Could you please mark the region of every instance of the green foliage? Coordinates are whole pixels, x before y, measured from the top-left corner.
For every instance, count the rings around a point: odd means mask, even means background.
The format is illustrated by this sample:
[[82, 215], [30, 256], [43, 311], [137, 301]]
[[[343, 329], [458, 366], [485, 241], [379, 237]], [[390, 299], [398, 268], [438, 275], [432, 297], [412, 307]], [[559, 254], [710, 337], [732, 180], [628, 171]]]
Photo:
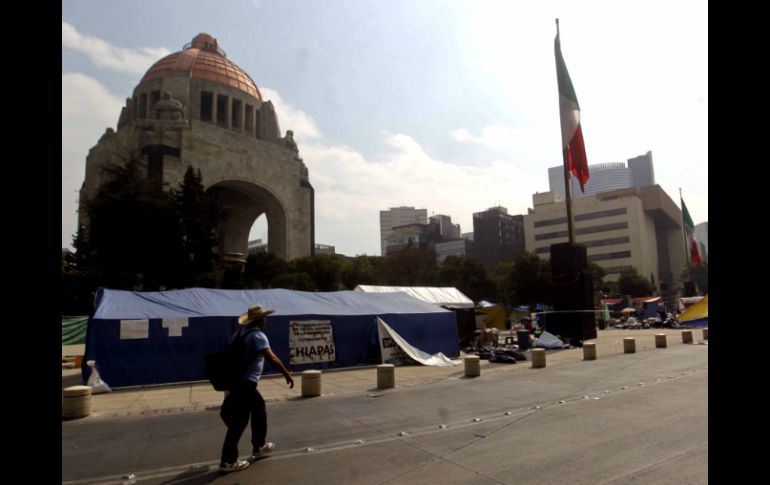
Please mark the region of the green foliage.
[[162, 286], [174, 287], [179, 285], [184, 261], [178, 220], [169, 194], [151, 186], [137, 159], [132, 159], [124, 166], [113, 166], [105, 169], [106, 180], [91, 200], [85, 202], [91, 224], [88, 236], [89, 256], [101, 286], [131, 290], [135, 285], [142, 285], [144, 289], [157, 289]]
[[341, 274], [341, 281], [344, 287], [349, 290], [353, 289], [358, 285], [376, 285], [378, 281], [375, 268], [379, 266], [380, 257], [363, 255], [355, 257], [352, 261], [347, 261], [343, 267]]
[[418, 249], [414, 248], [409, 248], [390, 255], [385, 256], [382, 260], [379, 270], [379, 276], [381, 284], [395, 286], [434, 286], [436, 277], [435, 253], [431, 252], [422, 252]]
[[265, 252], [248, 255], [244, 275], [244, 280], [247, 287], [260, 289], [261, 288], [270, 288], [273, 279], [282, 274], [288, 272], [288, 263], [273, 253]]
[[703, 258], [701, 265], [695, 265], [689, 262], [680, 275], [680, 282], [684, 283], [686, 281], [692, 281], [695, 285], [699, 294], [702, 295], [708, 294], [708, 258]]
[[507, 277], [506, 285], [512, 297], [512, 302], [516, 304], [529, 305], [533, 308], [536, 303], [552, 304], [552, 299], [550, 262], [540, 258], [535, 254], [522, 249], [513, 260], [513, 267]]
[[343, 257], [339, 255], [327, 254], [318, 254], [320, 255], [308, 256], [294, 260], [289, 264], [294, 273], [307, 274], [312, 281], [311, 290], [320, 291], [336, 291], [340, 289], [340, 277], [345, 261]]
[[647, 279], [640, 275], [635, 268], [630, 266], [623, 269], [618, 280], [618, 290], [623, 295], [630, 295], [633, 297], [638, 297], [649, 296], [654, 293], [654, 289], [652, 285]]
[[179, 226], [180, 241], [182, 254], [185, 263], [182, 267], [182, 286], [200, 286], [202, 280], [210, 281], [212, 272], [215, 271], [217, 260], [215, 251], [216, 243], [216, 230], [217, 222], [223, 214], [221, 209], [212, 198], [206, 197], [200, 171], [188, 166], [179, 188], [171, 190], [170, 195]]
[[439, 268], [436, 280], [438, 286], [443, 286], [456, 287], [463, 293], [474, 301], [478, 301], [494, 293], [494, 283], [492, 279], [488, 277], [486, 270], [481, 262], [474, 258], [463, 256], [450, 256], [445, 259], [443, 263]]
[[271, 283], [272, 288], [283, 288], [301, 291], [312, 291], [314, 284], [310, 276], [306, 273], [284, 273], [275, 277]]

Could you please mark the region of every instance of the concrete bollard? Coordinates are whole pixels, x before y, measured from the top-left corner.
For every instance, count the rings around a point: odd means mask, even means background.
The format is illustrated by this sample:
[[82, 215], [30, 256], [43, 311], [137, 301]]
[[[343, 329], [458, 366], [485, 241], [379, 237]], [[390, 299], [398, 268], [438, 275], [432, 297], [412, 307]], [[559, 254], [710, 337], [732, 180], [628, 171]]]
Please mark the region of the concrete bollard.
[[708, 327], [706, 327], [702, 329], [703, 336], [703, 340], [708, 340]]
[[480, 376], [480, 360], [479, 356], [474, 355], [464, 356], [464, 363], [465, 377], [476, 377]]
[[302, 372], [302, 397], [315, 397], [321, 395], [321, 370], [307, 370]]
[[687, 344], [692, 344], [693, 342], [692, 330], [684, 330], [681, 332], [682, 338], [682, 343]]
[[624, 351], [624, 353], [635, 353], [636, 350], [635, 339], [634, 337], [627, 337], [623, 339]]
[[533, 348], [531, 351], [531, 368], [541, 368], [546, 367], [546, 356], [545, 349], [539, 348]]
[[597, 356], [596, 351], [596, 343], [583, 343], [583, 350], [584, 360], [596, 360]]
[[377, 388], [382, 389], [391, 388], [395, 387], [395, 370], [393, 364], [382, 364], [377, 366]]
[[91, 387], [79, 385], [68, 387], [63, 390], [63, 398], [62, 417], [70, 419], [81, 418], [89, 415], [91, 410]]
[[659, 334], [655, 334], [655, 344], [656, 348], [666, 348], [667, 346], [667, 335], [663, 333]]

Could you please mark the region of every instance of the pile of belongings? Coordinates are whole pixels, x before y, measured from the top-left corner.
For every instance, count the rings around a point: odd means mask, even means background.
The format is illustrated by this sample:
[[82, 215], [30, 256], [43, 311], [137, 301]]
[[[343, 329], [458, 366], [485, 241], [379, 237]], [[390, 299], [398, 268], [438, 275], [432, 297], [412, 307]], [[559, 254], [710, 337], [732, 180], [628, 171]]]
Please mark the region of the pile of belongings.
[[547, 331], [543, 331], [540, 336], [535, 339], [533, 343], [533, 348], [556, 349], [560, 349], [569, 348], [569, 346], [564, 344], [564, 342], [557, 337]]
[[505, 363], [515, 363], [518, 361], [526, 361], [527, 359], [525, 353], [511, 349], [495, 349], [483, 348], [471, 353], [479, 356], [480, 359], [485, 360], [489, 360], [490, 362]]

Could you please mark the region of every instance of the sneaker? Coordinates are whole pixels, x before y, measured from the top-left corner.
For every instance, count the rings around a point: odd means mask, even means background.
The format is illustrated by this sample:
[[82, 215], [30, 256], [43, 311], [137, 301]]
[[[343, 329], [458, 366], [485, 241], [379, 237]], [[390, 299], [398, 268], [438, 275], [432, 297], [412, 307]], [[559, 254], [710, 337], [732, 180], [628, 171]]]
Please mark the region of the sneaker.
[[251, 455], [248, 460], [251, 463], [253, 463], [267, 454], [271, 453], [275, 449], [275, 444], [271, 442], [268, 442], [263, 445], [253, 450]]
[[236, 462], [229, 464], [224, 463], [220, 464], [219, 468], [219, 472], [222, 474], [243, 470], [250, 466], [250, 462], [243, 460], [237, 460]]

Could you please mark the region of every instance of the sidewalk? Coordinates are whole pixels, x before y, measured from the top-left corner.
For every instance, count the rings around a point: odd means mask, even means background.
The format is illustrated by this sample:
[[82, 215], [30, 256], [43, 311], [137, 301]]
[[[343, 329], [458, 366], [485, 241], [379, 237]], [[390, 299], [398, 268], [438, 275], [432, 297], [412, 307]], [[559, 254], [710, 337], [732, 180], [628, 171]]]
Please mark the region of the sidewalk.
[[[118, 390], [112, 392], [93, 395], [91, 399], [91, 414], [84, 419], [100, 419], [140, 415], [154, 415], [210, 409], [220, 407], [225, 393], [214, 390], [208, 381], [182, 384]], [[321, 397], [326, 396], [386, 392], [398, 392], [399, 388], [428, 384], [447, 379], [464, 378], [464, 365], [447, 367], [401, 366], [395, 368], [396, 389], [377, 390], [376, 366], [324, 371], [322, 375]], [[598, 359], [623, 354], [623, 337], [636, 337], [636, 352], [663, 351], [667, 349], [656, 349], [654, 336], [662, 332], [668, 335], [667, 342], [668, 346], [682, 345], [681, 329], [618, 330], [598, 330], [598, 338], [586, 342], [596, 342]], [[264, 376], [258, 387], [266, 402], [301, 399], [301, 374], [295, 373], [295, 388], [290, 390], [281, 374]], [[509, 372], [536, 372], [529, 361], [512, 364], [491, 363], [482, 359], [480, 379], [499, 377]], [[547, 351], [547, 367], [582, 363], [583, 351], [579, 348]], [[83, 384], [79, 369], [62, 369], [62, 388]], [[62, 356], [82, 355], [85, 345], [62, 346]], [[692, 329], [694, 344], [705, 344], [701, 329]]]

